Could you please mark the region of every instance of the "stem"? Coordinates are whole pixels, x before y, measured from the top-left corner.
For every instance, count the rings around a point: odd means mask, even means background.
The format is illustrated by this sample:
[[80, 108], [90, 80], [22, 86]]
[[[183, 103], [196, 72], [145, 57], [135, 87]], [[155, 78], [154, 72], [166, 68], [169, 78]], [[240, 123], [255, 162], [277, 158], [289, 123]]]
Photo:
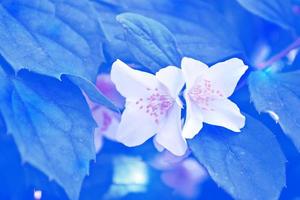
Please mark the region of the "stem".
[[272, 57], [268, 60], [265, 62], [261, 62], [263, 63], [258, 64], [257, 68], [259, 69], [263, 69], [269, 66], [278, 61], [284, 57], [291, 51], [296, 48], [300, 47], [300, 38], [297, 39], [285, 49], [280, 52]]

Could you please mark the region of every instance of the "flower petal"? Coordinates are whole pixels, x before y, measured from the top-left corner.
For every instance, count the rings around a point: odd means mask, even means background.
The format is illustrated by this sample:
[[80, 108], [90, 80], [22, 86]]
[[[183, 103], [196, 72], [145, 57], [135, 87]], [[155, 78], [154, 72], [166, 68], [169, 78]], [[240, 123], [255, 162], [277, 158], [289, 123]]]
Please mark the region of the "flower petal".
[[137, 146], [144, 143], [147, 140], [157, 133], [158, 128], [156, 123], [154, 121], [150, 116], [150, 115], [140, 110], [139, 109], [134, 103], [128, 102], [127, 101], [126, 107], [122, 115], [121, 120], [116, 136], [116, 140], [122, 143], [127, 146], [131, 147], [133, 146]]
[[191, 88], [196, 80], [208, 71], [208, 66], [200, 61], [191, 58], [185, 57], [182, 60], [181, 65], [182, 71], [184, 78], [186, 81], [187, 88]]
[[243, 61], [237, 58], [233, 58], [229, 60], [226, 60], [228, 61], [218, 63], [209, 68], [209, 72], [207, 75], [209, 80], [210, 80], [215, 84], [217, 88], [221, 90], [224, 96], [227, 97], [231, 96], [234, 91], [237, 84], [242, 75], [245, 73], [248, 68], [243, 62]]
[[170, 110], [163, 124], [160, 128], [155, 138], [156, 142], [165, 148], [172, 153], [177, 156], [181, 156], [184, 155], [187, 149], [187, 144], [181, 133], [181, 108], [176, 104], [174, 104], [174, 105]]
[[165, 148], [156, 141], [156, 137], [154, 137], [153, 142], [154, 146], [157, 150], [157, 151], [161, 152], [164, 151]]
[[96, 153], [98, 153], [101, 149], [103, 145], [103, 136], [100, 130], [100, 128], [95, 128], [94, 135], [94, 142]]
[[240, 129], [244, 127], [245, 123], [245, 118], [240, 112], [240, 110], [235, 103], [234, 103], [228, 99], [221, 99], [217, 100], [211, 101], [209, 105], [211, 110], [204, 110], [202, 111], [204, 118], [204, 122], [212, 125], [216, 125], [224, 127], [231, 130], [235, 132], [240, 132]]
[[111, 78], [112, 82], [116, 85], [117, 90], [121, 93], [121, 95], [131, 100], [137, 99], [144, 96], [149, 94], [148, 93], [147, 88], [151, 88], [151, 89], [155, 88], [159, 86], [159, 83], [155, 76], [149, 73], [144, 72], [133, 69], [121, 61], [119, 60], [118, 60], [113, 63], [111, 71]]
[[202, 112], [200, 108], [192, 101], [185, 91], [184, 98], [185, 96], [187, 112], [186, 115], [186, 120], [184, 125], [182, 134], [184, 138], [191, 139], [197, 134], [199, 133], [203, 126], [203, 117], [201, 113]]
[[159, 70], [156, 74], [157, 79], [164, 85], [168, 88], [170, 94], [175, 100], [183, 87], [185, 82], [186, 81], [184, 81], [182, 73], [180, 69], [174, 66], [169, 66]]

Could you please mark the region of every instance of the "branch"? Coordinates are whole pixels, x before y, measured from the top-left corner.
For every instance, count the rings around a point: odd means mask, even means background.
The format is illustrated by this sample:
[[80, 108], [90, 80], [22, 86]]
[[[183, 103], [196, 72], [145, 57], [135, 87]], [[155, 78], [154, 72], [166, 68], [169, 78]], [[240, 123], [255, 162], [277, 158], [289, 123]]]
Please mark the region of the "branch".
[[268, 61], [264, 62], [261, 63], [257, 65], [258, 70], [259, 69], [263, 69], [267, 67], [272, 65], [274, 63], [285, 57], [288, 53], [294, 49], [298, 48], [299, 46], [300, 48], [300, 38], [297, 39], [285, 49], [280, 52], [274, 56], [269, 59]]

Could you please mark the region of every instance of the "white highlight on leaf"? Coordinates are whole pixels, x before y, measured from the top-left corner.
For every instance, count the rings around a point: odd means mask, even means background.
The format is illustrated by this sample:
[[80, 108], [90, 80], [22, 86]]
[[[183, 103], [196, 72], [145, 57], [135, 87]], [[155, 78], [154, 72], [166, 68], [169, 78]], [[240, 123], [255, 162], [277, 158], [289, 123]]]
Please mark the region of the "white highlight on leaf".
[[140, 157], [119, 156], [114, 159], [114, 169], [115, 173], [113, 179], [113, 183], [116, 184], [130, 184], [147, 185], [149, 180], [148, 174], [148, 170], [147, 166], [142, 160]]
[[181, 111], [182, 105], [178, 96], [184, 84], [182, 74], [180, 69], [173, 66], [169, 66], [160, 70], [155, 75], [133, 69], [118, 59], [112, 66], [111, 74], [111, 78], [117, 89], [126, 99], [126, 104], [116, 136], [116, 139], [127, 146], [136, 146], [141, 144], [153, 136], [155, 136], [155, 143], [162, 149], [164, 148], [171, 152], [175, 155], [180, 156], [186, 152], [187, 146], [186, 142], [181, 133]]
[[273, 111], [269, 110], [265, 111], [271, 116], [276, 123], [280, 122], [279, 121], [279, 116]]
[[146, 163], [139, 157], [132, 157], [123, 155], [121, 156], [115, 156], [113, 159], [113, 171], [114, 171], [112, 183], [110, 187], [108, 192], [104, 195], [103, 200], [119, 199], [125, 196], [130, 193], [141, 193], [147, 191], [147, 186], [149, 182], [149, 176], [148, 167]]
[[289, 65], [293, 64], [293, 62], [294, 62], [297, 55], [299, 51], [299, 47], [298, 49], [294, 49], [292, 50], [287, 54], [288, 62]]
[[244, 64], [242, 60], [235, 58], [227, 60], [228, 61], [218, 63], [209, 68], [207, 65], [199, 61], [184, 57], [181, 65], [184, 78], [186, 82], [186, 89], [184, 93], [184, 96], [186, 100], [187, 112], [187, 116], [183, 131], [183, 136], [186, 138], [192, 138], [201, 130], [203, 122], [210, 124], [224, 127], [236, 132], [240, 132], [240, 130], [245, 124], [245, 117], [241, 114], [239, 109], [236, 104], [235, 104], [227, 98], [231, 96], [240, 78], [244, 74], [248, 67]]

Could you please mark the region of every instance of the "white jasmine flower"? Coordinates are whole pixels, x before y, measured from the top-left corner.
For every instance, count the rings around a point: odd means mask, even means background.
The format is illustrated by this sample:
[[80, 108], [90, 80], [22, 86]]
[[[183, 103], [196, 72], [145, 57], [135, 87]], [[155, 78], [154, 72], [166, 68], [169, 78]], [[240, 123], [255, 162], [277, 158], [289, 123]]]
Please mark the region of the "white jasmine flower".
[[141, 144], [150, 138], [155, 135], [155, 142], [175, 155], [181, 156], [186, 152], [187, 146], [186, 142], [182, 135], [181, 126], [181, 109], [182, 105], [178, 96], [184, 84], [181, 70], [173, 66], [170, 66], [162, 69], [155, 75], [133, 69], [118, 59], [112, 66], [111, 74], [111, 78], [117, 89], [126, 99], [125, 109], [122, 115], [120, 124], [115, 138], [127, 146], [136, 146]]
[[186, 90], [184, 91], [184, 95], [186, 102], [187, 110], [186, 121], [183, 130], [183, 136], [186, 138], [193, 138], [201, 129], [203, 125], [203, 122], [208, 124], [221, 126], [236, 132], [239, 132], [242, 127], [244, 127], [245, 121], [245, 117], [241, 114], [239, 109], [236, 104], [229, 100], [228, 97], [231, 96], [240, 78], [244, 74], [248, 67], [244, 64], [242, 60], [235, 58], [222, 62], [216, 64], [209, 68], [207, 65], [199, 61], [189, 58], [183, 58], [181, 65], [182, 71], [186, 84]]

